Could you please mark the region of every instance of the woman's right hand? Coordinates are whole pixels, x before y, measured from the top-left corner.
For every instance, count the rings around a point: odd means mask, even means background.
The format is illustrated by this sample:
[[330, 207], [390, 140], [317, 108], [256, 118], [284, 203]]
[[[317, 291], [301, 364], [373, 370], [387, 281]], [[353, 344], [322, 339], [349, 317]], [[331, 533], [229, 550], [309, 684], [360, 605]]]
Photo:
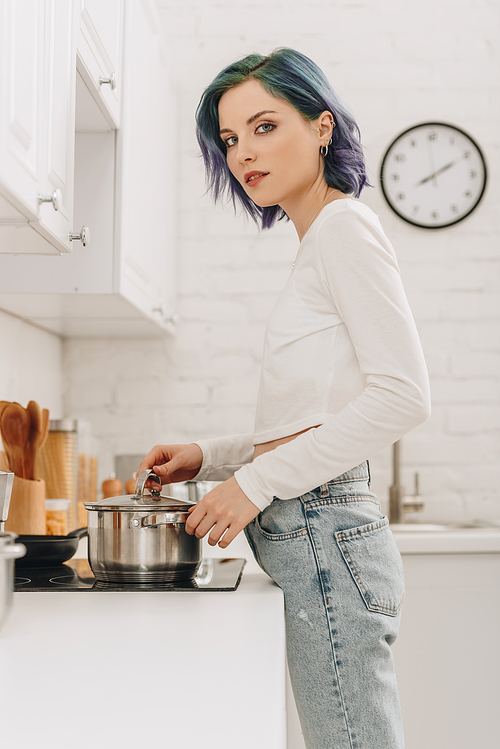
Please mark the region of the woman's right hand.
[[193, 479], [199, 473], [203, 459], [203, 454], [201, 449], [195, 442], [190, 444], [168, 445], [156, 445], [145, 457], [141, 463], [139, 471], [147, 469], [154, 469], [155, 474], [161, 479], [161, 483], [165, 484], [188, 481]]

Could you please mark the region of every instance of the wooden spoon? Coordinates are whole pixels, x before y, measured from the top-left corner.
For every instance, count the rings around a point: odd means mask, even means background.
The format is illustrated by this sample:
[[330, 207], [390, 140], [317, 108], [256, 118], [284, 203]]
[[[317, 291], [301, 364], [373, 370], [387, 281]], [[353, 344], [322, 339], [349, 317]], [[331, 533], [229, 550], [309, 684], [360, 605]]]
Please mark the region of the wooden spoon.
[[5, 407], [10, 404], [10, 402], [4, 401], [0, 401], [0, 417]]
[[[9, 464], [8, 466], [8, 461], [6, 452], [4, 451], [0, 456], [0, 470], [9, 471], [11, 470]], [[4, 408], [11, 402], [5, 401], [0, 401], [0, 420]]]
[[43, 409], [42, 412], [41, 431], [41, 435], [40, 450], [44, 446], [49, 434], [49, 409]]
[[12, 471], [21, 478], [25, 478], [24, 459], [26, 446], [28, 439], [30, 424], [30, 419], [28, 413], [23, 407], [16, 403], [10, 403], [3, 409], [0, 419], [0, 431], [8, 462]]
[[30, 423], [28, 437], [25, 454], [25, 478], [31, 480], [35, 479], [34, 478], [36, 460], [42, 437], [42, 414], [39, 405], [34, 401], [30, 401], [26, 410], [28, 413]]

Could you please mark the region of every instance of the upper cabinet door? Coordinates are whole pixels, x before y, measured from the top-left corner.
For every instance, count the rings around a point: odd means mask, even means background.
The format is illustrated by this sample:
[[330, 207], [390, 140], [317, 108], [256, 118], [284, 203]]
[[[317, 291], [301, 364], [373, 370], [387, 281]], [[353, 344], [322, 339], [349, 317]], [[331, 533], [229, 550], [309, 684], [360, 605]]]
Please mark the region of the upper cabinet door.
[[57, 254], [70, 252], [72, 247], [69, 237], [72, 230], [75, 96], [75, 39], [73, 3], [66, 0], [6, 0], [0, 4], [1, 63], [0, 78], [0, 252], [14, 254]]
[[77, 43], [77, 61], [78, 71], [96, 100], [100, 109], [111, 126], [118, 129], [120, 122], [120, 117], [122, 82], [122, 49], [124, 4], [123, 0], [79, 0], [80, 19]]
[[56, 211], [53, 202], [42, 203], [40, 207], [40, 233], [48, 232], [62, 243], [67, 252], [71, 250], [69, 235], [72, 230], [78, 228], [72, 226], [73, 209], [74, 161], [75, 133], [75, 89], [76, 81], [75, 54], [72, 3], [65, 0], [46, 0], [45, 29], [45, 75], [44, 98], [46, 109], [44, 142], [45, 146], [44, 154], [46, 161], [44, 167], [42, 193], [48, 196], [59, 195], [60, 201]]
[[122, 114], [122, 126], [117, 133], [117, 223], [116, 242], [119, 260], [119, 291], [148, 315], [163, 321], [171, 316], [173, 311], [175, 222], [174, 210], [175, 148], [175, 116], [165, 49], [162, 44], [158, 20], [150, 0], [136, 0], [126, 3], [124, 43], [124, 84]]
[[2, 221], [26, 218], [36, 220], [39, 215], [38, 195], [44, 182], [42, 173], [43, 165], [43, 97], [44, 3], [37, 0], [5, 0], [0, 5], [0, 193], [8, 203], [3, 202]]

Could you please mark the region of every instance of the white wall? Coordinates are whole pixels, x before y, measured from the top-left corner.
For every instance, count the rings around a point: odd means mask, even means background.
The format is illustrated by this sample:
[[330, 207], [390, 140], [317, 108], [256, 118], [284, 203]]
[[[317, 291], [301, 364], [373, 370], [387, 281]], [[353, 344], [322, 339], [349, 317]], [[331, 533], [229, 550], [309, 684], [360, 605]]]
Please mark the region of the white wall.
[[16, 317], [0, 311], [0, 400], [16, 401], [25, 407], [30, 400], [36, 400], [42, 408], [49, 408], [51, 418], [62, 418], [62, 342], [60, 338], [31, 325]]
[[[361, 196], [378, 214], [397, 251], [406, 289], [420, 332], [432, 380], [433, 410], [431, 420], [405, 437], [403, 444], [403, 477], [407, 490], [412, 490], [414, 470], [420, 473], [420, 488], [426, 502], [425, 519], [500, 519], [500, 413], [499, 190], [495, 175], [499, 168], [498, 2], [453, 0], [337, 2], [318, 0], [314, 3], [205, 0], [156, 0], [170, 52], [179, 106], [179, 308], [181, 319], [175, 341], [75, 340], [64, 343], [65, 415], [91, 418], [101, 438], [101, 473], [111, 470], [113, 453], [146, 451], [155, 441], [179, 441], [252, 429], [265, 319], [286, 279], [299, 242], [291, 224], [263, 233], [243, 217], [233, 218], [232, 209], [214, 208], [204, 193], [203, 172], [194, 133], [194, 112], [203, 88], [224, 65], [252, 51], [266, 53], [277, 46], [293, 46], [318, 62], [356, 116], [366, 150], [370, 179], [376, 187]], [[491, 178], [480, 208], [460, 224], [440, 231], [420, 230], [398, 219], [385, 204], [377, 179], [384, 150], [400, 131], [425, 120], [444, 120], [468, 131], [484, 149]], [[391, 477], [389, 448], [371, 460], [375, 489], [385, 504]]]

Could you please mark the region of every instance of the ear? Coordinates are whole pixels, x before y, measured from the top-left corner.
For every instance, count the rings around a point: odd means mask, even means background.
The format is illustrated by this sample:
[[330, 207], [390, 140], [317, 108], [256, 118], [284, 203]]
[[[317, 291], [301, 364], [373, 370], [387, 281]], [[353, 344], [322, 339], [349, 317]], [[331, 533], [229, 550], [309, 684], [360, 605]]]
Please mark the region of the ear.
[[335, 125], [332, 113], [328, 111], [324, 111], [317, 119], [316, 122], [320, 139], [329, 141], [332, 136], [333, 129]]

